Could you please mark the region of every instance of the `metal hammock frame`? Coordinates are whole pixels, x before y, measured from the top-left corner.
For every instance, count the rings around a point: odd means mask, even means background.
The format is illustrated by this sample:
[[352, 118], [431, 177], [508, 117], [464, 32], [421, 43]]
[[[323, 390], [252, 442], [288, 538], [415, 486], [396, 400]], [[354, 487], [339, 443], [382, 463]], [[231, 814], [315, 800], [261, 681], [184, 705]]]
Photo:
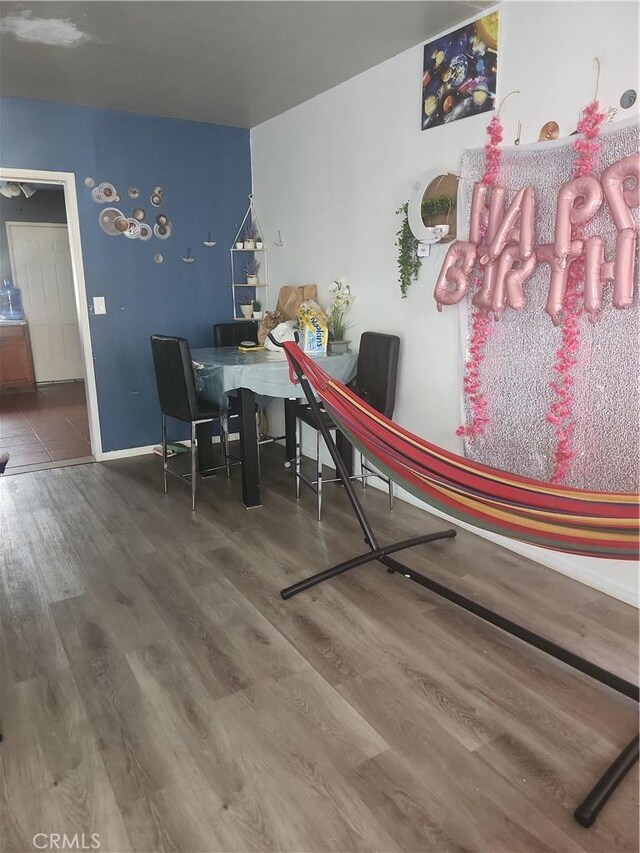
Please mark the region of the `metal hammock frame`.
[[[407, 566], [391, 555], [417, 545], [456, 536], [456, 530], [450, 529], [415, 537], [388, 545], [380, 545], [354, 487], [348, 471], [329, 429], [322, 418], [320, 406], [305, 370], [305, 365], [317, 375], [322, 372], [294, 343], [288, 342], [282, 344], [269, 335], [272, 342], [285, 350], [292, 374], [301, 387], [316, 421], [316, 425], [326, 444], [369, 550], [348, 560], [319, 572], [282, 590], [280, 595], [286, 600], [324, 581], [367, 563], [376, 561], [383, 565], [391, 575], [398, 575], [416, 583], [525, 643], [566, 664], [619, 693], [638, 702], [640, 698], [639, 687], [634, 684], [496, 612], [476, 601], [452, 590], [435, 580]], [[582, 802], [574, 809], [574, 817], [581, 826], [588, 828], [593, 824], [602, 808], [639, 757], [639, 737], [637, 733], [604, 772]], [[351, 433], [336, 420], [336, 425], [351, 439]], [[316, 391], [322, 399], [322, 390], [316, 387]], [[333, 386], [340, 385], [334, 380], [329, 380]]]

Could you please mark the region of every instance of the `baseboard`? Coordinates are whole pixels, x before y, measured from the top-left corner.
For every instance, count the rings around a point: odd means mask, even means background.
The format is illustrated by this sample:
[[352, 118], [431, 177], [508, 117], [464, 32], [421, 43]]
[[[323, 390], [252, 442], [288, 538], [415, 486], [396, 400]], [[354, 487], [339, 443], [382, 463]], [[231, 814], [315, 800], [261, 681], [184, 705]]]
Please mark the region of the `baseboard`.
[[[567, 576], [585, 585], [638, 608], [640, 607], [639, 595], [637, 583], [629, 585], [622, 584], [604, 574], [607, 568], [593, 569], [588, 567], [588, 563], [614, 563], [594, 558], [580, 558], [526, 544], [473, 526], [460, 521], [419, 500], [403, 489], [396, 486], [396, 497], [424, 511], [453, 523], [481, 537], [494, 542], [507, 549]], [[387, 489], [373, 479], [368, 482], [375, 488], [383, 490]], [[584, 562], [578, 567], [573, 563], [580, 559]], [[620, 565], [619, 561], [615, 561], [618, 569]]]
[[[396, 485], [395, 494], [397, 498], [428, 513], [441, 518], [483, 538], [487, 539], [509, 550], [576, 580], [584, 585], [640, 609], [640, 593], [638, 585], [636, 564], [632, 562], [605, 560], [594, 558], [580, 557], [549, 550], [524, 543], [478, 528], [460, 521], [440, 511]], [[372, 487], [386, 492], [387, 486], [375, 478], [370, 478], [367, 483]], [[625, 576], [621, 582], [611, 575]], [[303, 456], [306, 450], [303, 444]], [[314, 458], [310, 452], [309, 458]], [[330, 462], [327, 467], [333, 467]]]
[[[100, 456], [100, 462], [152, 454], [157, 443], [152, 445], [141, 446], [110, 451], [103, 451]], [[191, 445], [189, 440], [183, 440], [181, 441], [170, 441], [175, 444], [179, 443], [187, 446]], [[233, 433], [229, 435], [231, 442], [239, 439], [239, 433]], [[219, 443], [219, 436], [213, 436], [213, 443]]]

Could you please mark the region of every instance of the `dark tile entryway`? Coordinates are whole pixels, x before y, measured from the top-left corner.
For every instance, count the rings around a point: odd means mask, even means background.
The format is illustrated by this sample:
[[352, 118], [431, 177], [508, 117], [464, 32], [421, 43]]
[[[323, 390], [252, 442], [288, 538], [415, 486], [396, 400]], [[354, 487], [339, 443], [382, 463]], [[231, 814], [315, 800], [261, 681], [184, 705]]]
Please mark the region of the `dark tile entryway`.
[[23, 393], [5, 393], [0, 396], [0, 455], [6, 452], [11, 454], [6, 473], [25, 466], [92, 456], [84, 382], [75, 381], [39, 386], [35, 392]]

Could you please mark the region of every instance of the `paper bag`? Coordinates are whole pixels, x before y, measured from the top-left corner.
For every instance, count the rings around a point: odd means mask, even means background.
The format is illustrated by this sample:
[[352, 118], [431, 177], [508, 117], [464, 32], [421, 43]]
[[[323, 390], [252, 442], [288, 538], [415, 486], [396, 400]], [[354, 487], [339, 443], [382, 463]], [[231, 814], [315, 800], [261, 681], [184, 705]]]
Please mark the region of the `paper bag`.
[[297, 310], [301, 303], [307, 300], [312, 300], [317, 301], [317, 285], [311, 284], [305, 285], [293, 285], [281, 287], [278, 297], [276, 312], [279, 312], [284, 320], [290, 320], [297, 319]]

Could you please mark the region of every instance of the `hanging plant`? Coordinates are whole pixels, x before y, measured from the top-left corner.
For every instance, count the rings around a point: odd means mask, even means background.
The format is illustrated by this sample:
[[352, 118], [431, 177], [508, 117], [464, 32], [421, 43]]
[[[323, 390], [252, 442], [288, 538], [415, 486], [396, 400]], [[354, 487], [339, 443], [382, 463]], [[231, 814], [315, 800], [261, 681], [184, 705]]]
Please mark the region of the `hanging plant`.
[[397, 234], [396, 245], [399, 249], [397, 262], [399, 273], [399, 280], [402, 298], [406, 298], [408, 289], [413, 281], [417, 280], [422, 262], [418, 254], [418, 241], [413, 234], [408, 221], [408, 201], [395, 211], [397, 215], [403, 214], [402, 224]]

